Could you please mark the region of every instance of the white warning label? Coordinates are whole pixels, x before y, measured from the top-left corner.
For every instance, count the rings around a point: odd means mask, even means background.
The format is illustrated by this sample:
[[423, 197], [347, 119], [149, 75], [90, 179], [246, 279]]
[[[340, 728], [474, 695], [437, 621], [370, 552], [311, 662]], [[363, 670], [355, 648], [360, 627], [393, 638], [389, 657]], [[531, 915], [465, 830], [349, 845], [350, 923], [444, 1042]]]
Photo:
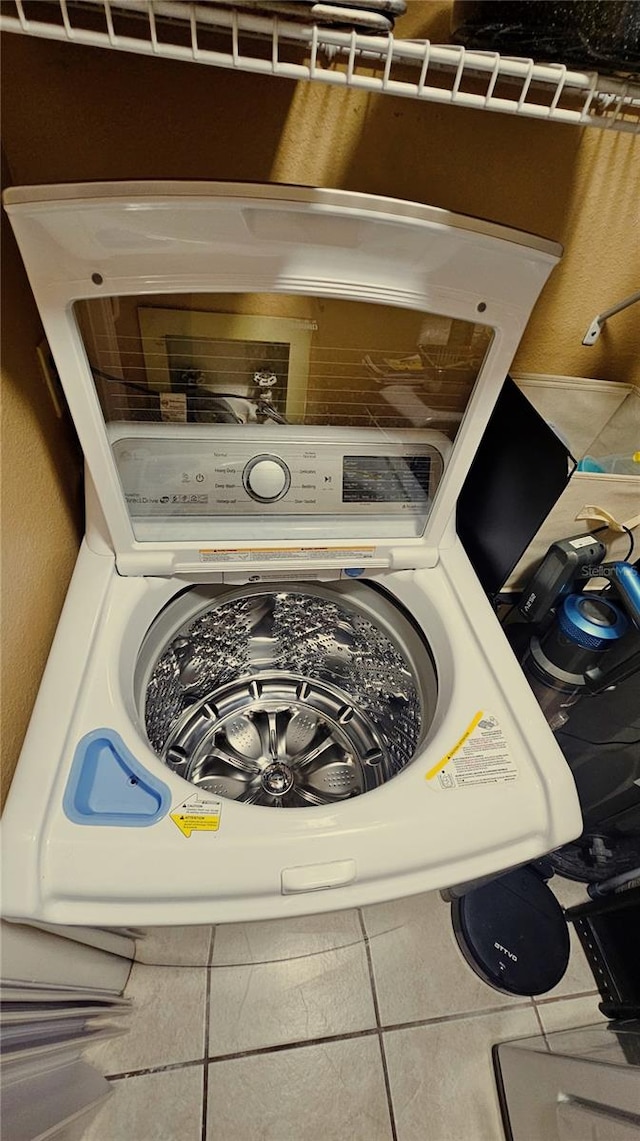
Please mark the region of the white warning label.
[[187, 408], [186, 395], [183, 393], [167, 392], [162, 392], [159, 397], [161, 416], [162, 422], [174, 422], [187, 423]]
[[447, 790], [484, 784], [509, 783], [517, 779], [518, 771], [499, 723], [491, 714], [479, 710], [460, 738], [446, 755], [424, 775], [432, 787]]
[[357, 566], [362, 562], [374, 558], [376, 554], [376, 547], [289, 547], [267, 548], [241, 548], [237, 549], [221, 548], [199, 549], [200, 562], [253, 562], [257, 560], [271, 562], [297, 558], [313, 561], [343, 559], [349, 559], [353, 566]]
[[185, 838], [190, 838], [193, 832], [217, 832], [220, 826], [221, 804], [220, 800], [204, 800], [198, 794], [194, 794], [173, 808], [170, 814], [171, 818]]

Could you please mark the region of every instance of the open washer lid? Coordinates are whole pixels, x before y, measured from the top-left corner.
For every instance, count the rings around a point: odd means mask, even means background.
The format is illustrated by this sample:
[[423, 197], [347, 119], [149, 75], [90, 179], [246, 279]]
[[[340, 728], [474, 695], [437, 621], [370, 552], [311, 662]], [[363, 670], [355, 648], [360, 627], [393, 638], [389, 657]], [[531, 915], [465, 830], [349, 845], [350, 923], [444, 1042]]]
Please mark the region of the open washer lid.
[[432, 565], [452, 519], [456, 499], [538, 294], [562, 250], [554, 243], [421, 205], [351, 193], [304, 188], [208, 183], [122, 183], [10, 189], [4, 196], [57, 368], [68, 399], [119, 570], [123, 574], [189, 574], [350, 571]]

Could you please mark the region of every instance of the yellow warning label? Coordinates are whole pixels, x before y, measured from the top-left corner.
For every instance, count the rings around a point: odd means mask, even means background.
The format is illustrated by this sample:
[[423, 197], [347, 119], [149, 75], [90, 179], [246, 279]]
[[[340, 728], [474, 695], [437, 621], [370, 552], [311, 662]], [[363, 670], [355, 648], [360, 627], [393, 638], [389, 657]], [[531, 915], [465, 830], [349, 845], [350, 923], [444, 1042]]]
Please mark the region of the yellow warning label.
[[193, 831], [212, 832], [217, 832], [220, 826], [221, 810], [221, 802], [214, 800], [203, 800], [196, 794], [175, 807], [170, 814], [171, 818], [185, 837], [189, 839]]
[[172, 813], [171, 818], [176, 824], [185, 837], [189, 838], [193, 831], [216, 831], [219, 829], [220, 819], [220, 815], [200, 815], [192, 814]]
[[433, 787], [447, 790], [484, 784], [509, 783], [517, 779], [518, 773], [517, 766], [497, 718], [486, 712], [478, 711], [461, 737], [447, 754], [424, 775]]

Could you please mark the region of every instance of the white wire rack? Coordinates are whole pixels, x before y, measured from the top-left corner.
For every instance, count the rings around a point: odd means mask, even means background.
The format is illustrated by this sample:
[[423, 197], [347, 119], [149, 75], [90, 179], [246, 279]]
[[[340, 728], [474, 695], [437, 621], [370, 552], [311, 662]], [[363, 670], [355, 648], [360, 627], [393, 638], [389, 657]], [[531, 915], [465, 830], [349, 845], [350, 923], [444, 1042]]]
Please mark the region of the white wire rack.
[[546, 64], [425, 41], [403, 40], [392, 35], [374, 36], [287, 20], [266, 14], [175, 0], [0, 0], [0, 26], [2, 30], [66, 42], [324, 84], [561, 123], [640, 133], [640, 83], [572, 70], [561, 64]]

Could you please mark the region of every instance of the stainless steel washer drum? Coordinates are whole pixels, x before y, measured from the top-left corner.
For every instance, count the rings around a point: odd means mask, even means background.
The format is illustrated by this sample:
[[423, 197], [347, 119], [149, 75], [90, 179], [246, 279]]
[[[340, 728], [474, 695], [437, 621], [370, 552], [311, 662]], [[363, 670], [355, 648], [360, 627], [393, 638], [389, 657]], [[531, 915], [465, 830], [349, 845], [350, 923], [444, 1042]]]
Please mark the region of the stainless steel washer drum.
[[268, 807], [306, 807], [344, 800], [382, 785], [410, 763], [434, 716], [437, 692], [436, 674], [428, 648], [404, 612], [376, 587], [360, 582], [345, 581], [332, 585], [273, 583], [238, 588], [200, 587], [187, 590], [165, 608], [146, 635], [136, 668], [136, 698], [150, 743], [161, 759], [188, 781], [222, 797]]

